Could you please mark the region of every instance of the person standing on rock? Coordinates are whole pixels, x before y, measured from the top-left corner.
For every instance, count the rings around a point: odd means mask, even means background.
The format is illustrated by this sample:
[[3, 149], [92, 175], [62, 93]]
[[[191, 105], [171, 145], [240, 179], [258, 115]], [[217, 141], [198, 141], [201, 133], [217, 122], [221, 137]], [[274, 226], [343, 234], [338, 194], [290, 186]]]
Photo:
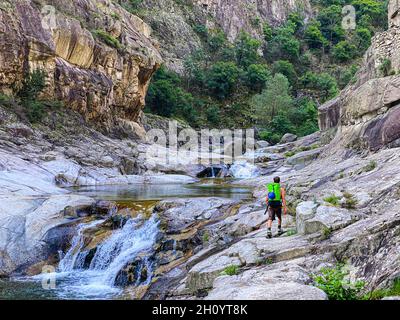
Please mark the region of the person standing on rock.
[[278, 219], [278, 235], [283, 235], [282, 224], [282, 207], [286, 216], [287, 212], [286, 197], [285, 189], [281, 187], [280, 182], [281, 181], [280, 177], [275, 177], [274, 182], [267, 185], [268, 192], [267, 201], [267, 209], [269, 216], [267, 224], [268, 228], [267, 237], [272, 239], [272, 234], [271, 227], [272, 229], [272, 224], [276, 216]]

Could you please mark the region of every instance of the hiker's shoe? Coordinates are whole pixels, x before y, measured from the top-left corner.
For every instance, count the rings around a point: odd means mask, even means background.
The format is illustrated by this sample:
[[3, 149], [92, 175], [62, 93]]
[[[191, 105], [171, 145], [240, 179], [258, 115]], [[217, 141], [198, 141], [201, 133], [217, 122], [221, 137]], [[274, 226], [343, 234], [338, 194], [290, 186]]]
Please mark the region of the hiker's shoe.
[[268, 231], [267, 236], [267, 238], [272, 238], [272, 232], [270, 231]]
[[280, 230], [279, 228], [278, 233], [279, 236], [283, 234], [284, 232], [281, 228]]

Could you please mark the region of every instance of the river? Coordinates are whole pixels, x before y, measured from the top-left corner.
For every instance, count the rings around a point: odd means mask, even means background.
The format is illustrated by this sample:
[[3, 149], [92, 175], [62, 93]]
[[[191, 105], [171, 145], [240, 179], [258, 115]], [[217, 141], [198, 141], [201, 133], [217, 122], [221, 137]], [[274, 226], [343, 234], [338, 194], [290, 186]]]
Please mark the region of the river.
[[[130, 219], [121, 229], [116, 230], [106, 239], [102, 242], [93, 258], [88, 266], [84, 266], [86, 256], [79, 251], [83, 244], [82, 235], [85, 230], [92, 228], [104, 221], [100, 220], [90, 221], [78, 225], [70, 247], [66, 252], [60, 252], [60, 260], [56, 272], [32, 277], [15, 276], [9, 279], [0, 279], [0, 299], [124, 299], [124, 290], [113, 285], [120, 269], [139, 255], [144, 255], [154, 246], [159, 222], [154, 215], [144, 219], [140, 217]], [[146, 203], [155, 203], [161, 200], [171, 198], [218, 197], [243, 200], [251, 198], [251, 190], [245, 187], [227, 184], [225, 180], [207, 179], [195, 184], [183, 185], [179, 184], [171, 185], [140, 185], [118, 186], [84, 187], [71, 189], [72, 193], [89, 196], [99, 200], [105, 200], [116, 201], [120, 206], [129, 207], [144, 207]], [[139, 284], [147, 284], [152, 280], [151, 263], [144, 258], [142, 267], [148, 270], [145, 279]], [[43, 283], [50, 284], [53, 279], [56, 285], [54, 289], [43, 289]]]

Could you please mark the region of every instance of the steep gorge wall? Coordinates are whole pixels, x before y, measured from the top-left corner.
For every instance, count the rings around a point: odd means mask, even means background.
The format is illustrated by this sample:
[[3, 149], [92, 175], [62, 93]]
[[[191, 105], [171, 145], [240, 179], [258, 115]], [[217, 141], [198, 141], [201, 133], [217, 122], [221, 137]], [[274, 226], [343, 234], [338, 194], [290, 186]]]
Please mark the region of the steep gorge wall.
[[[400, 68], [400, 24], [398, 11], [400, 7], [400, 2], [392, 0], [389, 3], [389, 30], [376, 35], [372, 41], [372, 45], [365, 54], [363, 66], [357, 74], [357, 81], [344, 89], [338, 97], [320, 107], [319, 112], [319, 121], [321, 130], [338, 129], [336, 138], [337, 144], [361, 150], [370, 150], [375, 151], [385, 147], [395, 147], [400, 146], [400, 78], [399, 74]], [[381, 66], [389, 61], [390, 67], [389, 74], [383, 74]]]
[[144, 10], [142, 14], [145, 21], [149, 23], [155, 31], [155, 35], [160, 42], [162, 55], [169, 68], [178, 72], [183, 72], [183, 61], [185, 57], [204, 47], [194, 28], [197, 25], [204, 25], [211, 29], [222, 29], [230, 41], [234, 41], [239, 33], [243, 30], [258, 38], [262, 38], [262, 29], [263, 23], [267, 22], [272, 25], [277, 25], [283, 23], [291, 12], [299, 10], [307, 17], [312, 16], [312, 9], [309, 0], [186, 0], [182, 1], [172, 0], [144, 0], [143, 5]]
[[[110, 0], [42, 1], [23, 0], [15, 1], [6, 0], [0, 2], [0, 92], [14, 95], [29, 72], [38, 69], [45, 70], [47, 86], [42, 98], [64, 101], [65, 106], [81, 113], [87, 121], [91, 121], [108, 130], [118, 123], [130, 129], [138, 130], [136, 123], [139, 119], [150, 79], [162, 62], [156, 43], [151, 38], [151, 29], [139, 18], [129, 13]], [[100, 30], [117, 41], [115, 45], [106, 44], [105, 40], [95, 35], [94, 30]]]

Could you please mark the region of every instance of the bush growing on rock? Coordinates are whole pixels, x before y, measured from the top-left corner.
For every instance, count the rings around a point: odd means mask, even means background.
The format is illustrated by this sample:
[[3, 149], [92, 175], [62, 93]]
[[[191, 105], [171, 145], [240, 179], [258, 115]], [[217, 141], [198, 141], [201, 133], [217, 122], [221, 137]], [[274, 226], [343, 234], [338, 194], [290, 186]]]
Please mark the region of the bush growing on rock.
[[344, 203], [343, 201], [342, 207], [346, 208], [347, 209], [355, 209], [358, 203], [358, 200], [351, 194], [347, 192], [344, 192], [343, 195], [345, 199]]
[[222, 273], [220, 274], [222, 275], [226, 275], [230, 276], [237, 275], [239, 270], [238, 266], [234, 265], [232, 265], [227, 267], [226, 267]]
[[386, 58], [382, 61], [382, 62], [380, 66], [379, 65], [379, 69], [383, 77], [389, 76], [391, 73], [392, 67], [392, 63], [390, 59]]
[[380, 300], [384, 298], [385, 297], [396, 296], [400, 296], [400, 279], [396, 279], [393, 283], [391, 287], [387, 289], [380, 289], [374, 290], [369, 293], [366, 294], [363, 298], [363, 300]]
[[375, 170], [377, 166], [377, 162], [372, 160], [372, 161], [369, 162], [368, 165], [366, 165], [363, 169], [364, 172], [369, 172], [374, 170], [374, 168]]
[[122, 46], [119, 40], [114, 37], [106, 32], [106, 31], [99, 29], [97, 29], [93, 31], [93, 35], [100, 39], [101, 40], [106, 44], [116, 49], [121, 49], [122, 47]]
[[353, 283], [345, 279], [348, 273], [344, 271], [343, 265], [339, 265], [333, 268], [322, 268], [319, 274], [314, 276], [313, 278], [316, 286], [327, 294], [330, 300], [360, 300], [360, 293], [364, 287], [365, 283], [361, 281], [357, 281]]
[[326, 202], [334, 206], [339, 206], [340, 199], [341, 198], [335, 195], [330, 195], [332, 196], [329, 196], [323, 199]]
[[29, 121], [33, 123], [38, 122], [42, 119], [45, 113], [45, 107], [42, 101], [38, 100], [38, 96], [44, 89], [46, 85], [45, 83], [46, 75], [43, 70], [35, 70], [28, 74], [24, 81], [20, 90], [18, 91], [17, 96], [20, 98], [22, 107], [24, 108], [27, 118], [28, 116]]

